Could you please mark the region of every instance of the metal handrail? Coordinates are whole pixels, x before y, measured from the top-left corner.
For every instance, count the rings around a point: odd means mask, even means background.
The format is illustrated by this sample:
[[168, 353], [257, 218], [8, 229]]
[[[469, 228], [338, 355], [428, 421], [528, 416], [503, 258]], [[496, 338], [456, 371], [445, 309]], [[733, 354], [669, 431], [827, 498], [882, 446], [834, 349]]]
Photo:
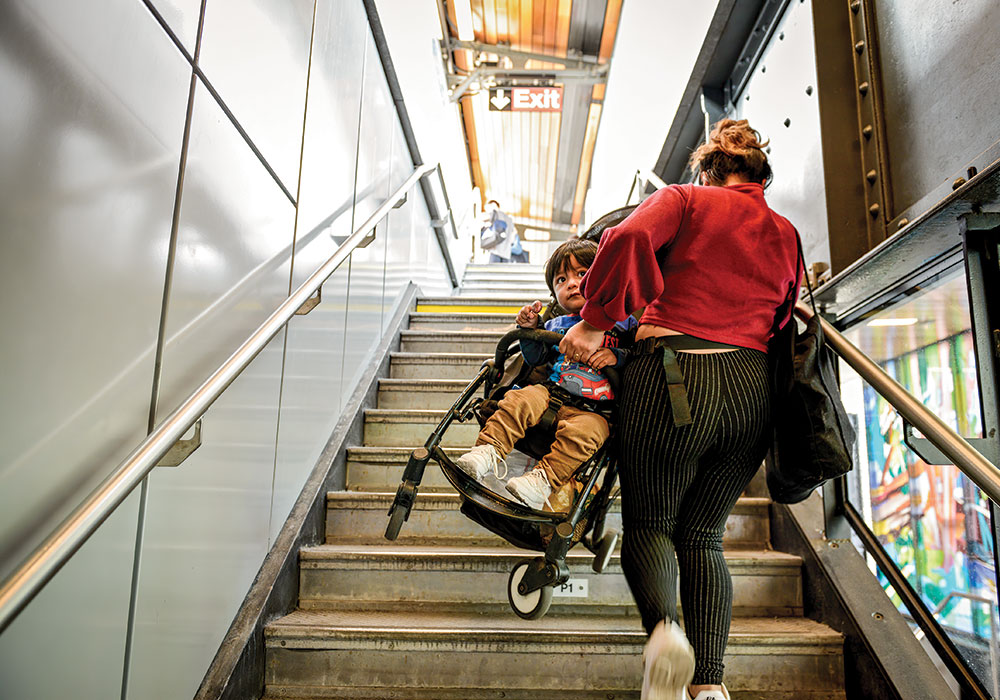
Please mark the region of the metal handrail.
[[[916, 428], [983, 491], [994, 502], [1000, 503], [1000, 469], [986, 458], [903, 387], [824, 319], [820, 316], [820, 323], [828, 345], [867, 382], [888, 401], [903, 418]], [[795, 308], [795, 313], [806, 321], [813, 316], [813, 309], [800, 301]]]
[[437, 165], [430, 164], [417, 167], [406, 181], [353, 232], [349, 238], [252, 333], [242, 345], [137, 447], [114, 470], [33, 552], [0, 586], [0, 632], [4, 631], [10, 623], [148, 474], [174, 443], [184, 435], [278, 332], [416, 183], [435, 169]]
[[649, 169], [637, 169], [634, 173], [629, 192], [626, 198], [626, 207], [631, 201], [632, 196], [635, 191], [637, 183], [643, 183], [643, 190], [647, 184], [652, 184], [656, 190], [669, 186], [666, 182]]

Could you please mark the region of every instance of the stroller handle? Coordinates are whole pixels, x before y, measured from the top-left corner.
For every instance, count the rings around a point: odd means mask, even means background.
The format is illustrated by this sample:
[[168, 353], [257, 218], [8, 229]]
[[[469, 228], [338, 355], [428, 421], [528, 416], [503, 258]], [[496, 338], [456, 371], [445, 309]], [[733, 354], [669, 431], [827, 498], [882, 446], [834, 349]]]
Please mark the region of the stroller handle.
[[[517, 340], [532, 340], [547, 345], [558, 346], [563, 338], [563, 334], [545, 330], [522, 328], [517, 328], [506, 333], [498, 342], [494, 362], [494, 368], [503, 368], [511, 344]], [[605, 367], [600, 370], [608, 379], [616, 395], [620, 386], [620, 377], [615, 367]]]

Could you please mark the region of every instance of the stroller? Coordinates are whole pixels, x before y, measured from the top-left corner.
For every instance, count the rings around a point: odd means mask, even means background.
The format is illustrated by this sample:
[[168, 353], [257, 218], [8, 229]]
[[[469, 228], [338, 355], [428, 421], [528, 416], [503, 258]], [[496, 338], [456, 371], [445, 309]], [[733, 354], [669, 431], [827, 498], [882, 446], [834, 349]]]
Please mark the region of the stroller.
[[[439, 445], [453, 421], [466, 422], [474, 418], [484, 425], [490, 406], [515, 385], [524, 386], [534, 368], [519, 361], [517, 340], [532, 340], [556, 346], [563, 337], [558, 333], [532, 329], [514, 329], [500, 339], [494, 357], [486, 361], [478, 374], [463, 391], [424, 445], [411, 453], [389, 514], [385, 538], [393, 541], [408, 517], [427, 463], [431, 459], [437, 461], [447, 479], [461, 495], [461, 513], [518, 547], [543, 552], [544, 556], [521, 560], [515, 564], [508, 581], [508, 599], [515, 613], [524, 619], [538, 619], [546, 613], [551, 603], [554, 587], [568, 581], [570, 573], [565, 561], [569, 549], [580, 542], [595, 555], [592, 566], [596, 573], [604, 570], [617, 543], [618, 533], [604, 528], [607, 512], [617, 493], [613, 491], [617, 475], [617, 464], [608, 449], [611, 438], [575, 471], [576, 492], [567, 512], [536, 511], [507, 495], [498, 493], [467, 474], [454, 463]], [[539, 425], [528, 429], [515, 448], [538, 460], [547, 453], [554, 434], [554, 426]], [[617, 378], [612, 370], [606, 370], [613, 389], [617, 389]], [[482, 387], [483, 397], [474, 398]]]
[[[427, 462], [433, 458], [439, 464], [446, 478], [460, 494], [462, 513], [516, 546], [541, 552], [543, 556], [523, 559], [515, 564], [508, 581], [508, 600], [515, 613], [525, 619], [538, 619], [546, 613], [552, 600], [554, 586], [563, 584], [570, 578], [565, 556], [573, 546], [580, 542], [595, 555], [592, 565], [593, 571], [601, 573], [608, 563], [618, 539], [618, 533], [605, 528], [607, 513], [618, 492], [613, 490], [617, 477], [617, 462], [609, 448], [614, 438], [613, 434], [574, 474], [574, 482], [580, 486], [567, 512], [550, 512], [534, 510], [481, 484], [455, 465], [440, 446], [444, 434], [454, 421], [465, 422], [474, 418], [484, 425], [490, 407], [515, 385], [530, 383], [531, 366], [512, 360], [520, 349], [516, 341], [532, 340], [557, 346], [562, 339], [561, 334], [535, 329], [517, 329], [509, 332], [499, 341], [494, 358], [486, 361], [478, 374], [464, 390], [423, 446], [411, 452], [388, 517], [385, 539], [395, 540], [413, 505]], [[554, 434], [552, 427], [540, 425], [529, 429], [514, 447], [537, 460], [547, 453]], [[598, 243], [605, 229], [617, 225], [634, 210], [636, 206], [627, 206], [608, 213], [598, 219], [581, 237]], [[613, 369], [604, 368], [616, 395], [619, 388], [618, 378]], [[546, 321], [558, 307], [553, 299], [543, 316]], [[474, 398], [481, 386], [484, 392], [482, 398]]]

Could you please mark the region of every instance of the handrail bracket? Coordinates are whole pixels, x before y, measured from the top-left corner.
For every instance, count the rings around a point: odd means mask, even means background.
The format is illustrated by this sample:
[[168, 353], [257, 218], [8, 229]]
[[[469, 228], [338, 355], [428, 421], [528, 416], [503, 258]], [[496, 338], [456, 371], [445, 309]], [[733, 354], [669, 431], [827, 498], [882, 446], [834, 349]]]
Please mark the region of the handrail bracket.
[[194, 433], [192, 437], [188, 439], [179, 439], [157, 463], [157, 467], [175, 467], [179, 466], [201, 446], [202, 442], [201, 434], [202, 432], [202, 420], [200, 417], [194, 425]]

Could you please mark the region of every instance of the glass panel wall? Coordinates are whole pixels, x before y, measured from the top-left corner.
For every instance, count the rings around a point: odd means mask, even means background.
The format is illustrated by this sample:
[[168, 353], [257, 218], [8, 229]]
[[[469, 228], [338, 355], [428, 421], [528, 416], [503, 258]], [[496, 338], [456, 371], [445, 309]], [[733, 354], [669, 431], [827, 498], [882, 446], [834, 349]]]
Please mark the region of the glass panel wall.
[[[413, 170], [362, 3], [295, 0], [289, 3], [100, 0], [87, 4], [48, 0], [0, 4], [0, 19], [15, 30], [22, 51], [0, 59], [0, 86], [16, 98], [0, 117], [16, 145], [0, 163], [0, 177], [11, 184], [0, 208], [0, 240], [8, 329], [0, 348], [10, 400], [0, 475], [0, 572], [6, 573], [143, 438], [151, 410], [160, 421], [209, 375]], [[0, 637], [0, 694], [3, 700], [189, 697], [195, 692], [294, 502], [367, 368], [401, 290], [413, 279], [428, 294], [452, 291], [420, 188], [412, 189], [406, 204], [379, 223], [376, 242], [353, 255], [324, 284], [322, 302], [307, 316], [296, 316], [204, 415], [203, 445], [181, 467], [153, 469], [145, 492], [135, 491]], [[202, 6], [206, 9], [200, 77], [189, 105], [190, 58], [174, 46], [168, 30], [192, 53]], [[187, 107], [192, 108], [190, 138], [183, 140]], [[162, 9], [165, 28], [149, 10]]]
[[[886, 550], [987, 687], [994, 688], [992, 665], [997, 591], [993, 540], [988, 498], [955, 466], [929, 464], [904, 443], [902, 420], [893, 408], [844, 363], [840, 364], [844, 402], [858, 432], [857, 468], [848, 476], [850, 499]], [[958, 269], [901, 302], [874, 315], [847, 331], [845, 336], [964, 438], [982, 437], [982, 421], [965, 273]], [[900, 599], [881, 573], [877, 573], [887, 593], [905, 613]]]

